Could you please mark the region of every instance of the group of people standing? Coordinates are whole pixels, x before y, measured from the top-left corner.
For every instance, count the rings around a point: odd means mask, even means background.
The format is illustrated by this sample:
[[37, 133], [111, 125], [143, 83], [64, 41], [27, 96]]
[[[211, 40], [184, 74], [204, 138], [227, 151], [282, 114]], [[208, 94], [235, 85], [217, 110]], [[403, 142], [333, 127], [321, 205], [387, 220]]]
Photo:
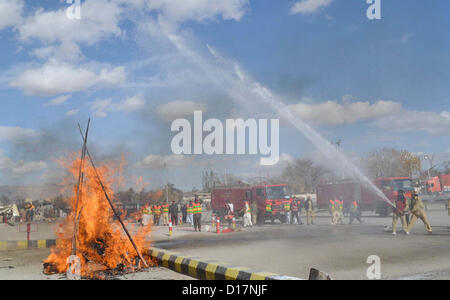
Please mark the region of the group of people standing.
[[306, 200], [302, 200], [296, 197], [291, 197], [282, 201], [281, 209], [278, 209], [276, 204], [270, 200], [266, 200], [265, 216], [265, 220], [270, 220], [273, 224], [277, 215], [284, 215], [286, 225], [287, 224], [295, 224], [302, 225], [301, 214], [303, 209], [305, 210], [307, 219], [307, 225], [311, 225], [314, 224], [315, 215], [314, 210], [314, 206], [311, 197], [307, 197]]
[[169, 219], [174, 226], [184, 223], [194, 227], [195, 231], [201, 231], [202, 202], [200, 201], [196, 195], [194, 202], [192, 200], [187, 204], [180, 206], [174, 200], [170, 206], [169, 203], [159, 203], [152, 205], [147, 204], [143, 207], [141, 212], [142, 214], [141, 222], [144, 227], [150, 224], [158, 226], [162, 217], [162, 226], [169, 226]]
[[[417, 219], [421, 219], [424, 224], [426, 231], [431, 234], [432, 232], [432, 228], [425, 212], [425, 207], [422, 201], [416, 192], [412, 191], [411, 193], [410, 202], [406, 197], [403, 190], [399, 190], [392, 214], [392, 234], [396, 236], [397, 230], [397, 226], [399, 219], [401, 222], [402, 228], [405, 234], [409, 234]], [[329, 211], [331, 218], [331, 224], [336, 225], [344, 223], [344, 201], [342, 200], [330, 200]], [[353, 201], [349, 208], [349, 224], [352, 224], [355, 219], [362, 223], [360, 204], [356, 201]]]
[[[335, 200], [330, 200], [329, 208], [329, 212], [331, 217], [331, 224], [334, 225], [343, 225], [344, 223], [344, 201], [342, 200], [337, 199]], [[352, 202], [349, 208], [349, 224], [352, 224], [355, 219], [356, 219], [361, 223], [363, 223], [361, 216], [361, 211], [359, 203], [356, 201], [352, 201]]]

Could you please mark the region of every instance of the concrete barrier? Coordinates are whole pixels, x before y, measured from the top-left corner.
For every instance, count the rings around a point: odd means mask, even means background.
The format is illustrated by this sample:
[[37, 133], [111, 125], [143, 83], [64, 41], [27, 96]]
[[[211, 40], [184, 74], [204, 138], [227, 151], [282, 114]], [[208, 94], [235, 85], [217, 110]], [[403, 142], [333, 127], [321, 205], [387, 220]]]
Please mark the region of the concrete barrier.
[[194, 257], [185, 256], [181, 256], [173, 252], [156, 248], [152, 248], [148, 250], [148, 254], [161, 266], [168, 268], [176, 272], [202, 280], [303, 280], [299, 278], [279, 275], [274, 273], [250, 270], [249, 268], [242, 267], [230, 266], [225, 263], [205, 260]]
[[[304, 280], [300, 278], [280, 275], [275, 273], [252, 270], [245, 267], [231, 266], [226, 263], [206, 260], [195, 257], [185, 256], [181, 256], [173, 252], [157, 248], [149, 248], [146, 253], [161, 266], [165, 267], [173, 271], [202, 280]], [[0, 251], [8, 251], [34, 249], [40, 249], [49, 248], [57, 244], [57, 239], [48, 239], [46, 240], [0, 241]], [[332, 278], [327, 274], [315, 269], [311, 269], [309, 279], [312, 280], [329, 280]]]
[[29, 249], [40, 249], [49, 248], [56, 245], [56, 239], [48, 239], [46, 240], [34, 240], [26, 241], [28, 240], [14, 241], [0, 241], [0, 251], [24, 250]]

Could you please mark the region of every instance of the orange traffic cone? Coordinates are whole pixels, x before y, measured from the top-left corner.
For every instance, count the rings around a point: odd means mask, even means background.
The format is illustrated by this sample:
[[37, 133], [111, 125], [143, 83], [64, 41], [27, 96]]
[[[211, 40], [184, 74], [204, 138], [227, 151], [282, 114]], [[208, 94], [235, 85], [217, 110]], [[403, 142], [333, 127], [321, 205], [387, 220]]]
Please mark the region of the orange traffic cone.
[[219, 234], [220, 234], [220, 217], [217, 217], [216, 220], [216, 233]]

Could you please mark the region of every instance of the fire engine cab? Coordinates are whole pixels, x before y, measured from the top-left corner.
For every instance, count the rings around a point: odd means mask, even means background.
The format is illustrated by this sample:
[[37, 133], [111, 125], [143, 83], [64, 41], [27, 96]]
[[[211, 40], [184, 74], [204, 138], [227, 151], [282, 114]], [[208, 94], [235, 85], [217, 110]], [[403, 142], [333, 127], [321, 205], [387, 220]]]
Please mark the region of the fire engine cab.
[[258, 209], [257, 220], [258, 218], [258, 225], [264, 223], [265, 219], [266, 200], [272, 205], [272, 213], [274, 218], [280, 220], [283, 224], [285, 221], [285, 217], [283, 213], [283, 201], [288, 197], [287, 188], [287, 184], [259, 184], [261, 185], [248, 186], [220, 187], [212, 189], [211, 198], [211, 207], [214, 213], [222, 218], [224, 217], [227, 211], [226, 206], [228, 200], [233, 204], [236, 217], [238, 212], [241, 211], [244, 205], [245, 201], [250, 201], [248, 202], [256, 201]]

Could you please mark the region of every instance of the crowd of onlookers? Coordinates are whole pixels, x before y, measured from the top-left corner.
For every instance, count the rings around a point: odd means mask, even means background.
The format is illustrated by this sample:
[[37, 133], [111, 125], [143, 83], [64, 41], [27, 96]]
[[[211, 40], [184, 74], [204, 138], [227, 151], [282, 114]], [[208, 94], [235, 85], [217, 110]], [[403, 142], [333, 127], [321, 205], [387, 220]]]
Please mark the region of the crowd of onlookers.
[[135, 214], [137, 222], [145, 226], [149, 224], [156, 225], [162, 225], [166, 226], [170, 224], [174, 226], [185, 224], [188, 225], [193, 226], [196, 230], [201, 231], [201, 222], [203, 209], [209, 210], [209, 205], [205, 205], [202, 201], [197, 198], [187, 203], [176, 202], [174, 201], [170, 204], [167, 202], [158, 202], [153, 205], [148, 204], [148, 203], [141, 207], [140, 211]]
[[57, 208], [53, 204], [49, 203], [34, 203], [29, 202], [17, 205], [19, 216], [14, 216], [7, 221], [15, 223], [34, 222], [38, 222], [42, 221], [51, 222], [55, 221], [57, 219], [66, 217], [68, 212], [66, 209]]

